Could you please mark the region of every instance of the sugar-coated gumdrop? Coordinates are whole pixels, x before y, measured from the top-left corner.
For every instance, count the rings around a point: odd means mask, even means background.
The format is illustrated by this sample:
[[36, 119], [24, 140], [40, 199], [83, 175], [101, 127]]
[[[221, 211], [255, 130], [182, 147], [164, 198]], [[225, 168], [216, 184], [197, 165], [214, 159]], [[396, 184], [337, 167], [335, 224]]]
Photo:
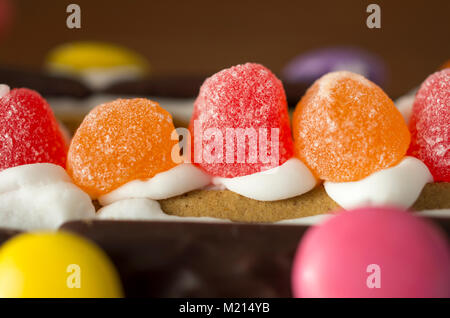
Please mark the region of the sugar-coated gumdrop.
[[178, 146], [178, 140], [172, 140], [171, 135], [175, 128], [173, 124], [171, 115], [163, 109], [155, 102], [146, 99], [138, 98], [126, 100], [121, 99], [98, 106], [87, 115], [74, 136], [69, 149], [67, 169], [74, 182], [94, 198], [107, 193], [130, 181], [150, 178], [161, 172], [168, 170], [177, 164], [171, 158], [172, 148]]
[[292, 289], [294, 297], [446, 297], [450, 297], [450, 250], [445, 236], [430, 223], [405, 211], [383, 207], [370, 207], [340, 213], [321, 224], [310, 229], [303, 238], [297, 251], [292, 268]]
[[416, 95], [413, 106], [409, 126], [411, 133], [411, 144], [408, 153], [423, 161], [428, 167], [436, 182], [442, 181], [446, 182], [450, 182], [450, 67], [431, 75], [424, 81]]
[[37, 92], [27, 89], [14, 89], [9, 92], [9, 88], [5, 85], [0, 85], [0, 171], [9, 168], [26, 164], [43, 163], [52, 163], [65, 167], [66, 161], [66, 143], [51, 109], [48, 104]]
[[350, 72], [334, 72], [323, 76], [312, 85], [298, 104], [293, 116], [293, 130], [296, 155], [321, 179], [334, 182], [343, 182], [360, 180], [377, 171], [395, 165], [404, 157], [410, 142], [410, 135], [406, 124], [402, 116], [388, 96], [378, 86], [361, 76]]
[[239, 65], [218, 72], [204, 82], [194, 105], [194, 110], [189, 128], [193, 137], [193, 161], [213, 176], [228, 177], [234, 177], [252, 174], [280, 165], [293, 156], [293, 144], [291, 133], [285, 93], [281, 81], [265, 67], [259, 64], [248, 63]]

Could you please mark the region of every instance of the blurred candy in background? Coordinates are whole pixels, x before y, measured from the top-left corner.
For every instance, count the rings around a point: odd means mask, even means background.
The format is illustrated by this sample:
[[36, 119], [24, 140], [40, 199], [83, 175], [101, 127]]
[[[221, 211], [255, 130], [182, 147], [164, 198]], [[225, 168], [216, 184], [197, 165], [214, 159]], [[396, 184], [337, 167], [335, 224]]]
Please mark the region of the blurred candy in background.
[[[391, 98], [398, 98], [416, 86], [448, 58], [449, 42], [443, 40], [448, 29], [447, 14], [450, 2], [443, 0], [384, 1], [380, 3], [382, 20], [381, 29], [371, 29], [366, 26], [367, 3], [348, 0], [308, 2], [283, 0], [275, 1], [241, 1], [213, 2], [206, 0], [196, 0], [191, 3], [165, 0], [134, 0], [131, 6], [120, 0], [109, 0], [107, 11], [102, 1], [77, 0], [81, 9], [81, 29], [71, 29], [66, 26], [67, 7], [70, 2], [49, 0], [34, 1], [24, 0], [14, 0], [15, 23], [11, 26], [7, 37], [3, 37], [2, 48], [0, 52], [0, 66], [24, 70], [41, 70], [51, 49], [65, 43], [77, 43], [81, 41], [92, 41], [117, 45], [137, 52], [151, 62], [152, 75], [156, 77], [184, 77], [193, 75], [203, 78], [231, 65], [253, 62], [264, 64], [281, 78], [286, 86], [299, 81], [310, 82], [321, 76], [323, 72], [343, 69], [360, 73], [381, 86]], [[295, 104], [302, 93], [295, 93], [307, 87], [295, 86], [286, 88], [291, 106]], [[197, 80], [193, 86], [189, 81], [183, 81], [181, 88], [197, 86], [193, 95], [191, 90], [188, 97], [194, 97], [198, 92]], [[423, 23], [405, 23], [403, 17]], [[164, 86], [164, 92], [171, 90], [174, 84]], [[145, 95], [141, 88], [138, 95]], [[5, 0], [0, 0], [4, 7]]]
[[282, 72], [283, 79], [289, 83], [304, 83], [309, 85], [324, 74], [336, 71], [348, 71], [362, 75], [372, 81], [381, 86], [385, 85], [386, 79], [386, 73], [387, 69], [383, 60], [377, 56], [363, 49], [354, 47], [329, 47], [309, 51], [299, 55], [290, 61], [284, 68]]
[[441, 69], [450, 68], [450, 59], [448, 60], [442, 65]]
[[115, 82], [120, 81], [136, 79], [142, 77], [148, 73], [149, 65], [145, 58], [138, 54], [126, 48], [108, 43], [83, 41], [85, 42], [75, 42], [61, 45], [51, 50], [46, 60], [46, 69], [51, 73], [73, 77], [80, 79], [87, 85], [95, 89], [102, 89]]
[[7, 32], [12, 22], [13, 11], [12, 4], [9, 0], [0, 0], [0, 42]]

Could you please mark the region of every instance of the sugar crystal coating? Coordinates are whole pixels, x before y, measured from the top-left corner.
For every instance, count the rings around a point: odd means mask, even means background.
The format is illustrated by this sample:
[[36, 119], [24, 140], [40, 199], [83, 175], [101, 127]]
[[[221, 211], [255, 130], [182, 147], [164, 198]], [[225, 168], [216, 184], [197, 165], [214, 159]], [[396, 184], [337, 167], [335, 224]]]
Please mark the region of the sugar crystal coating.
[[[221, 71], [208, 78], [203, 84], [194, 105], [194, 109], [189, 128], [193, 137], [194, 142], [200, 136], [196, 135], [195, 124], [199, 126], [204, 134], [209, 128], [220, 132], [223, 138], [223, 151], [217, 150], [217, 160], [208, 162], [201, 153], [196, 153], [198, 149], [193, 143], [193, 158], [200, 157], [202, 162], [194, 161], [210, 175], [224, 177], [234, 177], [252, 174], [283, 163], [293, 156], [293, 145], [285, 93], [281, 81], [265, 67], [259, 64], [249, 63], [238, 65]], [[233, 145], [227, 137], [227, 133], [232, 131], [237, 135], [240, 131], [235, 129], [252, 129], [257, 134], [258, 142], [252, 143], [248, 137], [241, 144], [236, 137]], [[214, 138], [209, 139], [204, 136], [200, 140], [203, 150], [208, 149], [213, 142]], [[245, 147], [245, 158], [239, 157], [238, 147]], [[268, 166], [267, 157], [275, 158], [276, 163]], [[263, 146], [259, 143], [261, 140], [268, 141]], [[272, 133], [274, 128], [278, 133], [278, 137]], [[258, 153], [256, 160], [252, 155]], [[277, 147], [271, 148], [276, 143]]]
[[169, 170], [177, 164], [171, 158], [172, 147], [178, 147], [178, 140], [172, 140], [171, 135], [174, 129], [171, 115], [163, 109], [155, 102], [141, 98], [135, 99], [121, 99], [97, 106], [87, 115], [73, 138], [69, 149], [67, 169], [74, 182], [94, 198], [107, 193], [130, 181], [150, 178], [161, 172]]
[[323, 76], [312, 85], [297, 105], [293, 118], [293, 130], [296, 154], [320, 179], [336, 182], [343, 182], [359, 180], [379, 170], [390, 167], [396, 164], [404, 157], [410, 141], [410, 135], [406, 124], [402, 116], [387, 95], [378, 86], [361, 76], [350, 72], [334, 72]]
[[411, 133], [411, 144], [408, 153], [423, 161], [428, 167], [436, 182], [442, 181], [446, 182], [450, 182], [450, 67], [431, 75], [424, 81], [416, 95], [414, 102], [409, 126]]
[[5, 91], [0, 98], [0, 171], [9, 168], [26, 164], [43, 163], [52, 163], [65, 167], [67, 150], [65, 142], [56, 120], [51, 109], [46, 101], [35, 91], [23, 88], [19, 89], [13, 89], [9, 93]]

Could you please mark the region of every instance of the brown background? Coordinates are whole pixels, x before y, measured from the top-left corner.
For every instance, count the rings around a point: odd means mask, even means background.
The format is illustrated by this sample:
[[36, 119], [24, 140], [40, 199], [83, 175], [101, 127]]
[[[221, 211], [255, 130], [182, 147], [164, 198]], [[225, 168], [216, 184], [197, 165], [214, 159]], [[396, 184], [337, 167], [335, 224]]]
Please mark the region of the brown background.
[[[208, 0], [185, 1], [163, 0], [152, 1], [138, 0], [117, 1], [111, 0], [13, 0], [15, 7], [15, 20], [10, 33], [0, 44], [0, 64], [37, 68], [41, 66], [49, 49], [60, 43], [77, 40], [101, 40], [121, 44], [136, 50], [146, 56], [157, 73], [211, 73], [228, 66], [248, 61], [261, 62], [277, 73], [288, 60], [303, 51], [324, 46], [341, 45], [354, 45], [363, 47], [378, 54], [387, 61], [392, 76], [386, 90], [395, 98], [419, 83], [450, 57], [450, 0], [409, 1], [363, 1], [351, 0], [329, 1], [320, 0], [314, 1], [214, 1]], [[70, 30], [66, 28], [66, 5], [76, 3], [82, 7], [82, 30]], [[369, 3], [378, 3], [381, 7], [382, 29], [366, 28], [366, 8]]]

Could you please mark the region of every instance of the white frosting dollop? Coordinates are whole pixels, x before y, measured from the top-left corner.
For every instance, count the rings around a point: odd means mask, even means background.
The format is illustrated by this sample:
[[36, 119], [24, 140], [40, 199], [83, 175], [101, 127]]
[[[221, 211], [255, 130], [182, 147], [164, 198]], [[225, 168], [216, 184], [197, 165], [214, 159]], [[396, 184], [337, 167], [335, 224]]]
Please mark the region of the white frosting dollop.
[[[282, 220], [272, 224], [279, 225], [293, 225], [308, 226], [312, 226], [320, 224], [334, 216], [340, 213], [328, 213], [324, 214], [316, 215], [313, 216]], [[432, 210], [425, 210], [414, 212], [410, 212], [420, 217], [433, 218], [437, 217], [440, 218], [450, 218], [450, 209], [436, 209]]]
[[104, 89], [113, 84], [122, 81], [137, 79], [144, 76], [145, 72], [141, 67], [132, 65], [117, 66], [108, 68], [104, 68], [100, 67], [81, 70], [75, 70], [70, 67], [65, 67], [59, 64], [49, 64], [49, 72], [53, 74], [75, 78], [79, 79], [85, 83], [86, 85], [95, 90], [99, 90]]
[[107, 205], [120, 200], [135, 198], [146, 198], [154, 200], [160, 200], [183, 194], [190, 191], [201, 188], [209, 184], [211, 180], [210, 176], [192, 164], [188, 163], [182, 163], [167, 171], [159, 173], [153, 177], [147, 180], [134, 180], [127, 183], [105, 195], [99, 197], [98, 200], [101, 205]]
[[294, 219], [287, 219], [278, 221], [273, 224], [295, 225], [309, 226], [316, 225], [322, 223], [333, 216], [333, 214], [327, 213], [326, 214], [322, 214], [305, 217], [296, 218]]
[[0, 227], [27, 230], [56, 229], [62, 224], [70, 220], [76, 220], [95, 217], [95, 209], [89, 196], [75, 185], [62, 167], [48, 163], [37, 163], [10, 168], [0, 172]]
[[418, 211], [417, 214], [418, 216], [425, 217], [429, 217], [434, 218], [432, 217], [450, 218], [450, 209], [434, 209], [432, 210], [428, 210]]
[[105, 68], [91, 69], [81, 72], [82, 80], [89, 86], [94, 89], [103, 89], [117, 82], [136, 79], [142, 77], [144, 73], [142, 69], [138, 67], [130, 66], [122, 66], [120, 67], [114, 67], [109, 69]]
[[413, 104], [415, 99], [415, 94], [411, 93], [398, 98], [395, 102], [395, 104], [398, 109], [404, 118], [407, 124], [408, 124], [412, 113]]
[[142, 198], [137, 198], [133, 199], [127, 199], [115, 202], [100, 209], [97, 213], [97, 219], [108, 220], [139, 220], [143, 221], [147, 220], [156, 221], [177, 221], [181, 222], [185, 221], [202, 222], [229, 222], [229, 220], [206, 217], [183, 217], [166, 214], [162, 211], [158, 202], [153, 200]]
[[433, 182], [433, 177], [424, 163], [416, 158], [407, 156], [398, 165], [376, 172], [360, 181], [339, 183], [324, 181], [324, 186], [327, 193], [332, 199], [345, 209], [349, 209], [363, 206], [374, 205], [392, 205], [407, 208], [413, 205], [419, 196], [426, 183]]
[[309, 191], [316, 185], [317, 181], [309, 169], [297, 158], [291, 158], [283, 164], [278, 167], [249, 175], [232, 178], [225, 178], [217, 177], [213, 179], [214, 184], [223, 186], [229, 190], [249, 198], [261, 201], [272, 201], [286, 199], [300, 195]]
[[0, 98], [4, 97], [5, 95], [9, 94], [10, 90], [10, 87], [9, 86], [4, 84], [0, 84]]
[[[311, 226], [318, 225], [340, 213], [328, 213], [306, 217], [302, 217], [293, 219], [287, 219], [276, 222], [271, 224], [280, 225], [290, 225]], [[431, 218], [436, 218], [434, 217], [443, 218], [450, 218], [450, 209], [436, 209], [432, 210], [425, 210], [414, 212], [410, 212], [420, 217]]]
[[[97, 213], [97, 219], [102, 220], [124, 220], [147, 221], [170, 221], [181, 222], [185, 221], [192, 222], [225, 223], [231, 222], [230, 220], [210, 217], [183, 217], [167, 214], [162, 211], [158, 202], [154, 200], [139, 198], [137, 199], [129, 199], [116, 202], [100, 209]], [[288, 225], [311, 226], [320, 224], [334, 216], [336, 214], [330, 213], [292, 219], [288, 219], [266, 224], [283, 225]], [[428, 210], [416, 212], [415, 215], [426, 217], [446, 217], [450, 218], [450, 209], [444, 209], [440, 210]]]

